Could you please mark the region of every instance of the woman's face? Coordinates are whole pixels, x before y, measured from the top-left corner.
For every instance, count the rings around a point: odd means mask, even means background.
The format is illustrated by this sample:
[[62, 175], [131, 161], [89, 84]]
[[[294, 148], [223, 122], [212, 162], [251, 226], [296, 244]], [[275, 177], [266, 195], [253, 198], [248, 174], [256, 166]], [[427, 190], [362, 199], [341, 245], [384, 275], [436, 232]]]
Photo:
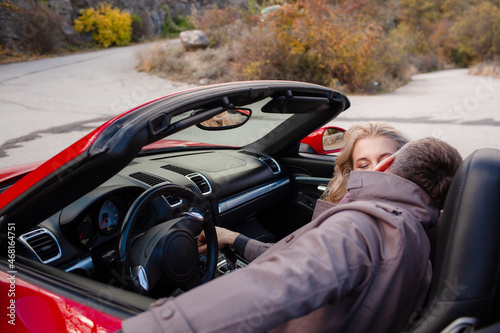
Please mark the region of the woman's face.
[[394, 140], [382, 135], [372, 137], [368, 137], [358, 140], [353, 150], [353, 170], [358, 170], [369, 171], [374, 169], [378, 163], [393, 154], [398, 150], [397, 146]]

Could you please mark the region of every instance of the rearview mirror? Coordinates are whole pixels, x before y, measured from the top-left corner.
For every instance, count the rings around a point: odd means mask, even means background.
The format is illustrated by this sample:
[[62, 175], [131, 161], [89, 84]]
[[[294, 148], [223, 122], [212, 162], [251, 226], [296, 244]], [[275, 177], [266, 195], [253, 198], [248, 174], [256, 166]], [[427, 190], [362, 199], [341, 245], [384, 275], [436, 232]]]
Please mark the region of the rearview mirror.
[[229, 109], [223, 112], [216, 115], [211, 118], [200, 123], [195, 126], [205, 130], [222, 130], [235, 128], [240, 126], [246, 123], [251, 116], [252, 110], [245, 108], [239, 108], [235, 109]]

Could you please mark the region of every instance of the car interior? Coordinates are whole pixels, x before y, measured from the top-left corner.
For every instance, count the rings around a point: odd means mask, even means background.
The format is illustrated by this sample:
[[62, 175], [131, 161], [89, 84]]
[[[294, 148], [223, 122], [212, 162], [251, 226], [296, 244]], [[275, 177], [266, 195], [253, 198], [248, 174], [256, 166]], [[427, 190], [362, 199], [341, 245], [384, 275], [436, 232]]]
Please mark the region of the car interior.
[[[53, 291], [94, 307], [104, 307], [107, 313], [123, 318], [145, 311], [153, 301], [161, 297], [175, 296], [211, 279], [226, 275], [249, 264], [229, 247], [218, 253], [213, 237], [213, 226], [221, 226], [265, 242], [275, 242], [310, 221], [316, 203], [334, 172], [335, 155], [321, 155], [300, 143], [302, 139], [349, 107], [348, 100], [341, 94], [326, 97], [322, 91], [313, 93], [280, 89], [237, 103], [233, 97], [211, 92], [203, 103], [187, 101], [178, 114], [128, 118], [106, 138], [110, 142], [119, 134], [123, 142], [106, 151], [107, 143], [97, 142], [86, 159], [96, 154], [90, 167], [74, 165], [58, 175], [65, 183], [64, 189], [54, 181], [37, 190], [32, 199], [16, 216], [16, 222], [31, 218], [34, 211], [47, 217], [18, 236], [17, 264], [22, 267], [18, 276]], [[500, 150], [480, 149], [466, 159], [454, 179], [432, 245], [433, 278], [425, 308], [412, 319], [412, 332], [463, 332], [499, 322], [500, 301], [498, 283], [500, 271], [500, 244], [497, 240], [500, 232]], [[243, 128], [263, 116], [268, 111], [274, 126], [255, 139], [247, 139], [262, 128], [262, 123], [246, 134], [246, 143], [197, 141], [191, 130], [215, 136]], [[201, 230], [212, 238], [207, 255], [198, 255], [195, 239]], [[241, 119], [238, 123], [214, 124], [208, 122], [224, 111]], [[162, 138], [182, 142], [173, 148], [173, 141], [166, 142], [166, 148], [157, 142]], [[54, 199], [34, 201], [50, 190]], [[53, 200], [64, 203], [63, 208], [53, 212]], [[82, 183], [80, 179], [92, 179], [98, 186]], [[292, 116], [286, 109], [294, 106], [300, 109]], [[150, 137], [143, 138], [142, 126], [151, 133]], [[161, 101], [145, 107], [154, 110]]]
[[[147, 310], [150, 303], [159, 297], [174, 296], [209, 280], [228, 273], [247, 264], [243, 258], [229, 248], [218, 253], [213, 236], [207, 255], [197, 255], [196, 238], [201, 230], [213, 234], [208, 224], [225, 227], [266, 242], [275, 242], [311, 220], [315, 203], [332, 175], [336, 156], [320, 155], [300, 143], [302, 139], [349, 107], [349, 100], [333, 90], [298, 86], [294, 83], [287, 87], [244, 87], [228, 93], [226, 88], [217, 87], [200, 98], [198, 92], [190, 92], [143, 106], [140, 112], [131, 112], [109, 126], [86, 152], [36, 186], [23, 193], [12, 213], [3, 217], [0, 223], [15, 222], [19, 233], [16, 257], [17, 264], [23, 268], [18, 277], [38, 285], [42, 280], [46, 290], [67, 294], [71, 299], [100, 306], [104, 290], [109, 299], [107, 312], [122, 318]], [[243, 135], [236, 131], [247, 128]], [[173, 110], [169, 114], [158, 110]], [[7, 184], [0, 192], [4, 191], [12, 184]]]
[[[308, 166], [297, 163], [291, 158], [276, 159], [268, 155], [244, 149], [220, 148], [167, 153], [143, 154], [102, 185], [67, 206], [40, 224], [38, 229], [32, 230], [20, 236], [23, 246], [19, 251], [23, 256], [66, 271], [120, 287], [121, 281], [115, 278], [116, 273], [111, 268], [117, 259], [116, 246], [122, 225], [133, 203], [145, 190], [161, 184], [177, 184], [191, 189], [210, 202], [216, 225], [237, 231], [249, 237], [266, 242], [274, 242], [310, 221], [316, 200], [323, 194], [320, 190], [329, 179], [327, 175], [333, 173], [334, 162], [315, 161], [314, 166], [318, 170], [324, 164], [324, 177], [318, 177], [308, 170]], [[172, 220], [189, 210], [193, 202], [180, 198], [174, 191], [151, 201], [139, 212], [133, 232], [137, 235], [144, 233], [162, 221]], [[227, 272], [225, 255], [220, 255], [216, 277]], [[151, 291], [153, 297], [168, 295], [176, 289]], [[245, 265], [243, 258], [238, 258], [238, 265]]]

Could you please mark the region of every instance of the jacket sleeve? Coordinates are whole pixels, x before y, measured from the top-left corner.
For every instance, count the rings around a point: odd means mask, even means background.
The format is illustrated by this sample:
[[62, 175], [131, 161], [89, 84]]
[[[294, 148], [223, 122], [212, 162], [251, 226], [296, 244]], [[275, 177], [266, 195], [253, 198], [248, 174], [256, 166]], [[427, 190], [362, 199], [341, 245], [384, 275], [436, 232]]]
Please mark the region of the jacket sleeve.
[[[249, 238], [241, 234], [239, 234], [232, 246], [239, 253], [249, 262], [254, 260], [270, 248], [274, 243], [267, 243], [261, 242], [257, 240]], [[313, 215], [313, 220], [326, 210], [331, 208], [335, 206], [335, 204], [319, 199], [318, 198]], [[347, 196], [341, 200], [347, 200]]]
[[238, 235], [233, 244], [232, 247], [249, 262], [253, 261], [256, 258], [269, 249], [274, 243], [266, 243], [262, 242], [252, 239], [241, 234]]
[[246, 245], [243, 254], [244, 252], [244, 258], [249, 262], [253, 261], [255, 259], [261, 255], [269, 249], [273, 244], [271, 243], [266, 243], [258, 241], [253, 239], [249, 239]]
[[149, 326], [154, 324], [158, 332], [225, 332], [248, 331], [266, 331], [290, 320], [307, 314], [330, 302], [334, 302], [347, 293], [361, 287], [368, 277], [372, 263], [369, 253], [374, 253], [377, 249], [370, 249], [366, 239], [372, 237], [365, 231], [353, 226], [349, 218], [343, 219], [341, 214], [336, 214], [335, 218], [331, 217], [319, 226], [304, 233], [295, 239], [292, 235], [276, 244], [277, 250], [272, 248], [246, 267], [212, 281], [163, 304], [152, 307], [150, 311], [124, 321], [123, 326], [125, 332], [132, 332], [147, 320]]

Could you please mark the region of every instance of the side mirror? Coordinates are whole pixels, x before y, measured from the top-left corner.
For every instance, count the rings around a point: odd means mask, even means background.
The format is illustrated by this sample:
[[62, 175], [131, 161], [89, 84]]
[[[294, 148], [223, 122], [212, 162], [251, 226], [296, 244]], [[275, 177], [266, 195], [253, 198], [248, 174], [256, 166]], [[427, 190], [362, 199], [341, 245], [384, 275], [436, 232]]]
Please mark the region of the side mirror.
[[298, 151], [305, 153], [314, 153], [323, 155], [328, 154], [337, 153], [341, 151], [344, 145], [344, 140], [345, 130], [341, 128], [337, 127], [323, 127], [309, 135], [301, 141], [301, 145]]
[[205, 130], [223, 130], [235, 128], [240, 126], [246, 123], [251, 116], [252, 110], [244, 108], [239, 108], [235, 109], [229, 109], [216, 115], [211, 118], [200, 123], [195, 126]]

